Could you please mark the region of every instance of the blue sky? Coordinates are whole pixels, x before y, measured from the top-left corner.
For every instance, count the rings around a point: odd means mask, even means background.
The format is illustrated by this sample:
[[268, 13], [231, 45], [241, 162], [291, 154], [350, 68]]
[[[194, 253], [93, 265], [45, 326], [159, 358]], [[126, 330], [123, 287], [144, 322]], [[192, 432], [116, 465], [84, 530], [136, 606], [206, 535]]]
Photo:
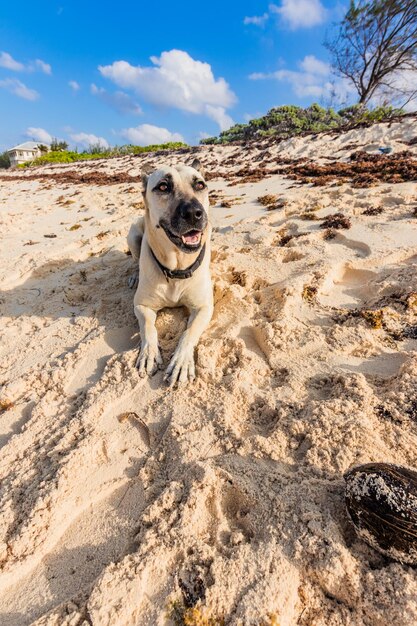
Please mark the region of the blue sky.
[[242, 122], [265, 113], [270, 107], [291, 103], [305, 105], [315, 101], [328, 103], [330, 91], [330, 78], [327, 53], [322, 44], [329, 29], [343, 14], [345, 8], [342, 2], [331, 0], [277, 0], [273, 3], [258, 1], [227, 2], [216, 0], [202, 4], [186, 1], [175, 3], [161, 0], [157, 3], [120, 0], [109, 2], [70, 0], [23, 0], [19, 2], [3, 2], [0, 11], [0, 112], [3, 123], [0, 128], [0, 151], [28, 138], [47, 141], [48, 136], [62, 138], [81, 149], [96, 137], [109, 144], [146, 143], [183, 138], [188, 143], [197, 143], [202, 136], [213, 135], [234, 122]]

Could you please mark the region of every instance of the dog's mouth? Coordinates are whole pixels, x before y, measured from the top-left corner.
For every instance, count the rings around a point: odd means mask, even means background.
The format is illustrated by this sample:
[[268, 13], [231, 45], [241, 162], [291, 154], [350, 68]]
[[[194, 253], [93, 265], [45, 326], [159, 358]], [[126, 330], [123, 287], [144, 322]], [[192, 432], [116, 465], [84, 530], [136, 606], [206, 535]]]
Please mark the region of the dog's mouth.
[[191, 247], [199, 247], [201, 243], [202, 235], [202, 231], [193, 229], [189, 231], [181, 236], [181, 239], [184, 245]]
[[159, 224], [163, 229], [168, 238], [182, 251], [188, 253], [192, 253], [196, 251], [201, 247], [202, 241], [203, 231], [201, 230], [193, 229], [181, 234], [177, 234], [172, 231], [164, 220], [160, 220]]

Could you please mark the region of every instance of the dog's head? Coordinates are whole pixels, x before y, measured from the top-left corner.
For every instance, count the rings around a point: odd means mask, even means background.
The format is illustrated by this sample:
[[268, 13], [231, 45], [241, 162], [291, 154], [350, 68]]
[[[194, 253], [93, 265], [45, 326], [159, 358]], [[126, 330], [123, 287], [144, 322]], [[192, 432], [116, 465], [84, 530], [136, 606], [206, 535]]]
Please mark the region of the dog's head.
[[173, 166], [167, 166], [143, 175], [145, 205], [152, 230], [161, 229], [169, 240], [180, 250], [187, 253], [193, 253], [199, 250], [205, 241], [207, 233], [209, 204], [208, 190], [201, 171], [200, 162], [196, 159], [190, 167], [184, 164]]

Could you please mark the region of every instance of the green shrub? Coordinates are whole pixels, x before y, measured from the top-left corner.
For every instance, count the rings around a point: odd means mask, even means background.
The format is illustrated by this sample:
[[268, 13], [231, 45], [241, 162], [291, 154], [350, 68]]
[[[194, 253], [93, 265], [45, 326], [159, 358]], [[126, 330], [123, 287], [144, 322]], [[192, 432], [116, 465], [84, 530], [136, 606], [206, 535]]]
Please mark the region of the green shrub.
[[348, 107], [337, 112], [331, 108], [324, 108], [315, 103], [306, 108], [293, 105], [280, 106], [272, 109], [263, 117], [251, 120], [246, 124], [237, 124], [224, 131], [217, 137], [212, 137], [201, 140], [201, 144], [226, 144], [235, 141], [241, 141], [274, 135], [281, 139], [291, 137], [306, 132], [316, 133], [358, 123], [370, 123], [382, 121], [401, 114], [400, 110], [389, 106], [369, 109], [359, 105]]
[[149, 152], [153, 152], [161, 150], [175, 150], [183, 148], [188, 148], [187, 144], [180, 142], [170, 142], [165, 144], [142, 146], [127, 145], [123, 146], [116, 146], [112, 148], [105, 148], [100, 144], [92, 145], [82, 153], [75, 151], [59, 150], [51, 151], [39, 157], [32, 161], [22, 164], [23, 167], [28, 167], [46, 164], [61, 163], [70, 163], [80, 161], [106, 158], [131, 154], [139, 154]]
[[367, 123], [380, 122], [402, 114], [403, 113], [400, 109], [389, 106], [380, 106], [373, 109], [369, 109], [360, 104], [356, 104], [339, 111], [339, 115], [342, 117], [345, 124], [354, 123]]
[[51, 163], [70, 163], [76, 161], [94, 158], [93, 155], [85, 154], [80, 154], [76, 152], [66, 151], [51, 151], [31, 161], [22, 164], [23, 167], [30, 167], [35, 165], [39, 165]]
[[[154, 144], [146, 146], [135, 146], [133, 145], [124, 147], [128, 149], [127, 153], [136, 154], [140, 154], [146, 152], [151, 152], [163, 150], [175, 150], [183, 148], [188, 148], [187, 144], [180, 142], [170, 142], [163, 144]], [[128, 151], [130, 147], [131, 151]]]

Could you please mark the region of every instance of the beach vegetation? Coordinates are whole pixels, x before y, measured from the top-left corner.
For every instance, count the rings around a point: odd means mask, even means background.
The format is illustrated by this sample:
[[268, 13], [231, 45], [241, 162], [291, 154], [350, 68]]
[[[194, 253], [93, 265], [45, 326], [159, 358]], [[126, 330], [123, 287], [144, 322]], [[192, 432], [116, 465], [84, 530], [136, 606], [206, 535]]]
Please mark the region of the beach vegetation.
[[401, 115], [402, 111], [392, 106], [381, 106], [370, 109], [358, 104], [347, 107], [337, 111], [332, 108], [325, 108], [316, 103], [305, 108], [293, 105], [287, 105], [273, 108], [263, 117], [251, 120], [246, 124], [236, 124], [227, 130], [221, 132], [219, 136], [202, 139], [201, 143], [207, 145], [247, 141], [272, 136], [278, 139], [284, 139], [303, 134], [314, 134], [326, 131], [341, 129], [346, 130], [355, 125], [366, 125], [391, 119], [396, 116]]
[[9, 168], [11, 164], [9, 155], [7, 151], [0, 153], [0, 169], [7, 169]]
[[69, 146], [67, 142], [53, 138], [51, 143], [50, 146], [50, 150], [53, 152], [58, 152], [67, 151]]
[[[126, 145], [111, 147], [105, 147], [100, 143], [91, 145], [82, 152], [68, 150], [59, 148], [48, 152], [37, 158], [32, 161], [22, 164], [22, 168], [47, 164], [62, 163], [69, 163], [88, 160], [108, 158], [117, 156], [134, 155], [150, 152], [167, 151], [182, 149], [188, 149], [188, 145], [181, 142], [169, 142], [164, 144], [155, 144], [147, 146]], [[67, 146], [66, 142], [60, 142]]]

